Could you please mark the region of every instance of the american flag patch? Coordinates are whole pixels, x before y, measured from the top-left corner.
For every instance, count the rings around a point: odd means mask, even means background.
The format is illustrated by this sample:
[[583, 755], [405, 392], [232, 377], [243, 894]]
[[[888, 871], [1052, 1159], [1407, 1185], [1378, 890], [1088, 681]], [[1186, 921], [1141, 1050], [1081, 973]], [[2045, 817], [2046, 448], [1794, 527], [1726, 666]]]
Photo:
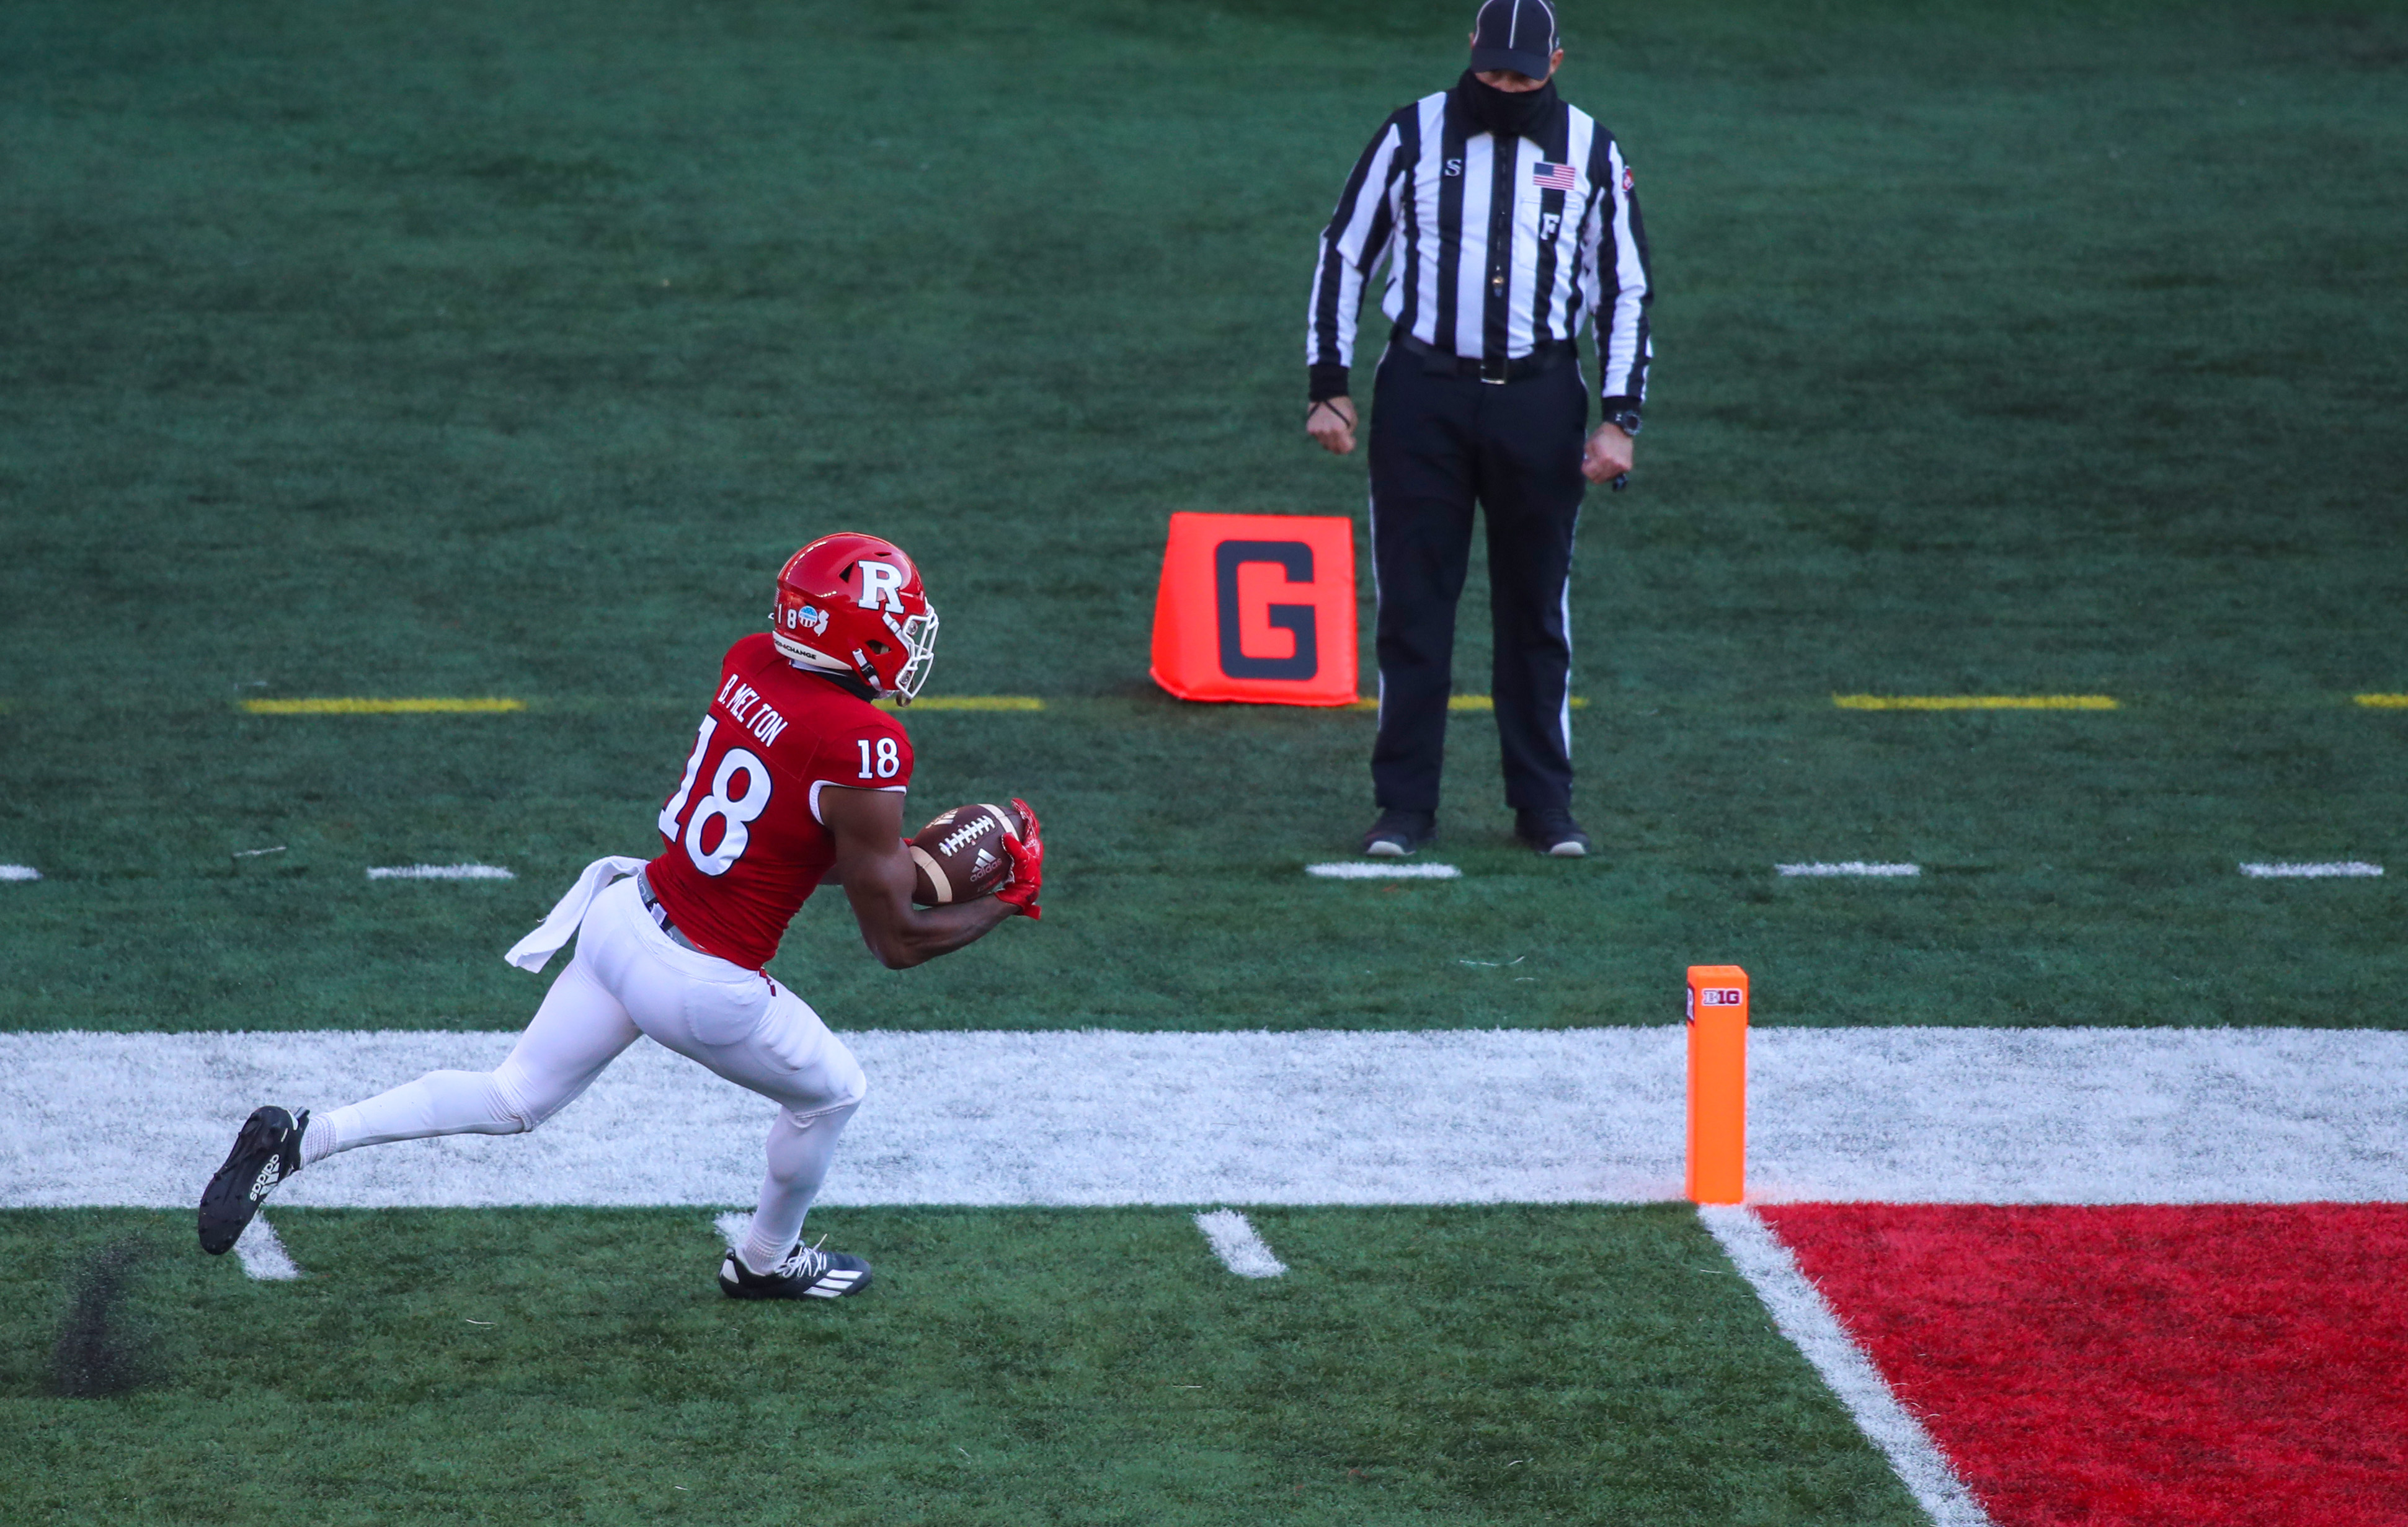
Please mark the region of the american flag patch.
[[1573, 165], [1549, 163], [1542, 160], [1535, 164], [1532, 178], [1534, 186], [1543, 191], [1572, 191], [1578, 178]]

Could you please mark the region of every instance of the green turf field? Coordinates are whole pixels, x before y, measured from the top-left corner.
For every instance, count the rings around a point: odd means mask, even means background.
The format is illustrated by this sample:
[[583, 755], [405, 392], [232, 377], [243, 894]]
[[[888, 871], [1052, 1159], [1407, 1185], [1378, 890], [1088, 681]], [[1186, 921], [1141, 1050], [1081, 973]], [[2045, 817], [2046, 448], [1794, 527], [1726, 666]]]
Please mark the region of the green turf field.
[[[1913, 1523], [1914, 1507], [1685, 1209], [1632, 1209], [1271, 1210], [1253, 1218], [1292, 1269], [1279, 1280], [1245, 1281], [1223, 1270], [1183, 1212], [852, 1211], [820, 1216], [881, 1265], [881, 1284], [838, 1308], [728, 1305], [712, 1288], [713, 1232], [699, 1211], [279, 1212], [305, 1282], [255, 1283], [191, 1253], [184, 1216], [0, 1214], [0, 1426], [24, 1467], [0, 1520], [313, 1521], [1382, 1522]], [[125, 1317], [149, 1367], [149, 1385], [120, 1400], [42, 1398], [66, 1270], [125, 1238], [150, 1249]]]
[[[1565, 90], [1623, 137], [1656, 250], [1658, 366], [1633, 491], [1590, 501], [1573, 591], [1585, 863], [1542, 863], [1509, 844], [1486, 717], [1458, 717], [1440, 853], [1465, 879], [1389, 887], [1307, 880], [1369, 822], [1368, 715], [1182, 706], [1144, 679], [1154, 573], [1171, 511], [1361, 513], [1363, 472], [1301, 438], [1301, 325], [1313, 237], [1354, 155], [1385, 112], [1456, 73], [1460, 0], [814, 4], [17, 3], [0, 23], [0, 859], [45, 877], [0, 883], [0, 1029], [514, 1028], [541, 990], [498, 959], [591, 857], [646, 850], [727, 642], [759, 624], [780, 559], [829, 528], [878, 529], [920, 557], [946, 625], [931, 694], [1040, 696], [1042, 712], [917, 716], [918, 808], [1024, 792], [1048, 822], [1048, 918], [922, 971], [875, 969], [838, 904], [808, 907], [775, 968], [840, 1027], [1438, 1027], [1667, 1021], [1691, 962], [1746, 964], [1759, 1023], [2401, 1023], [2408, 712], [2353, 700], [2405, 691], [2408, 14], [2337, 4], [1569, 5]], [[1260, 1211], [1292, 1275], [1259, 1285], [1223, 1273], [1182, 1212], [848, 1212], [819, 1217], [880, 1265], [881, 1289], [837, 1310], [724, 1308], [700, 1212], [279, 1212], [306, 1280], [264, 1285], [192, 1255], [181, 1214], [0, 1214], [0, 1453], [16, 1460], [0, 1520], [1562, 1521], [1871, 1524], [1915, 1520], [1895, 1480], [1680, 1210]], [[142, 1387], [109, 1401], [53, 1398], [49, 1355], [80, 1260], [122, 1236], [151, 1249], [116, 1318], [145, 1358]], [[265, 718], [245, 698], [510, 695], [527, 708], [494, 716]], [[2113, 711], [1931, 713], [1838, 709], [1833, 694], [2112, 694]], [[1777, 862], [1914, 861], [1914, 881], [1781, 880]], [[2258, 859], [2383, 862], [2382, 879], [2249, 881]], [[508, 864], [507, 883], [370, 883], [371, 864]], [[1475, 567], [1457, 688], [1486, 691], [1486, 612]]]
[[[1662, 1019], [1690, 961], [1749, 964], [1765, 1022], [2396, 1022], [2401, 878], [2279, 885], [2239, 879], [2242, 859], [2400, 860], [2407, 713], [2354, 706], [2353, 693], [2408, 690], [2399, 532], [2407, 312], [2408, 20], [2315, 6], [1626, 7], [1570, 20], [1566, 84], [1630, 146], [1658, 253], [1660, 369], [1636, 489], [1591, 503], [1575, 585], [1582, 811], [1602, 851], [1582, 865], [1538, 863], [1509, 845], [1485, 717], [1459, 718], [1442, 849], [1472, 879], [1397, 890], [1306, 882], [1300, 864], [1346, 853], [1369, 815], [1367, 716], [1182, 706], [1143, 678], [1154, 576], [1170, 510], [1360, 511], [1362, 470], [1301, 440], [1298, 332], [1312, 236], [1360, 143], [1389, 107], [1453, 75], [1457, 5], [1175, 6], [12, 6], [1, 19], [0, 507], [0, 856], [49, 879], [0, 888], [0, 978], [20, 1027], [511, 1026], [533, 996], [494, 957], [595, 853], [644, 850], [724, 643], [759, 621], [768, 572], [803, 537], [851, 523], [894, 534], [921, 557], [947, 621], [934, 692], [1042, 695], [1042, 716], [925, 715], [920, 802], [1025, 792], [1053, 827], [1052, 919], [940, 968], [892, 978], [857, 957], [840, 908], [808, 911], [778, 968], [841, 1023], [1058, 1026], [1579, 1024]], [[243, 696], [518, 695], [517, 717], [259, 719], [232, 710]], [[1828, 706], [1850, 692], [2109, 692], [2113, 714], [1864, 715]], [[465, 859], [516, 868], [506, 887], [366, 884], [365, 865]], [[1776, 861], [1918, 861], [1914, 884], [1779, 883]], [[1459, 688], [1485, 690], [1485, 613], [1468, 600]]]

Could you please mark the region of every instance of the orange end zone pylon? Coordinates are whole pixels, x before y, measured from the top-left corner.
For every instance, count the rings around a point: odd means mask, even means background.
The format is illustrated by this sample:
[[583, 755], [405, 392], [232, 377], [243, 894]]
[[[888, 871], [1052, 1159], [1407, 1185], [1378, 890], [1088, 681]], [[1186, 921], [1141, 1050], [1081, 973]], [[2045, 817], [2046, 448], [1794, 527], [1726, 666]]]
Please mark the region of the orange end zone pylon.
[[1153, 634], [1151, 678], [1167, 692], [1184, 700], [1326, 706], [1350, 705], [1356, 697], [1356, 599], [1352, 521], [1348, 518], [1230, 515], [1182, 512], [1172, 514]]
[[1733, 965], [1690, 966], [1687, 973], [1687, 1131], [1684, 1195], [1694, 1203], [1733, 1205], [1742, 1203], [1744, 1187], [1749, 978], [1743, 969]]

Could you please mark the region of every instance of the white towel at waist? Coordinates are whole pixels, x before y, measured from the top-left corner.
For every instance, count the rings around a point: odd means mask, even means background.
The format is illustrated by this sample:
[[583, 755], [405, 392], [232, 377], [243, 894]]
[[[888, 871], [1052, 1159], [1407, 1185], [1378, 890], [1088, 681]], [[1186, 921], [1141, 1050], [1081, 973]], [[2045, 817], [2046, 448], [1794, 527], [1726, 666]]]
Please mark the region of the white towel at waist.
[[588, 864], [567, 892], [557, 903], [541, 923], [506, 952], [506, 962], [530, 972], [539, 972], [552, 955], [566, 944], [581, 923], [595, 897], [614, 879], [634, 874], [645, 865], [646, 860], [625, 856], [606, 856]]

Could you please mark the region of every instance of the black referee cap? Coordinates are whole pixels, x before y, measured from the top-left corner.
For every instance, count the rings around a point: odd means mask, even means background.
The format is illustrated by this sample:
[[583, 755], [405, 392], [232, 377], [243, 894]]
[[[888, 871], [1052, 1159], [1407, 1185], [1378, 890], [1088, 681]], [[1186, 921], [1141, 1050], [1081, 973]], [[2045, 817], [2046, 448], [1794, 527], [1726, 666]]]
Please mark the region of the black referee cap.
[[1476, 72], [1509, 70], [1538, 80], [1549, 76], [1552, 57], [1558, 45], [1555, 12], [1549, 0], [1484, 0], [1475, 19], [1469, 66]]

